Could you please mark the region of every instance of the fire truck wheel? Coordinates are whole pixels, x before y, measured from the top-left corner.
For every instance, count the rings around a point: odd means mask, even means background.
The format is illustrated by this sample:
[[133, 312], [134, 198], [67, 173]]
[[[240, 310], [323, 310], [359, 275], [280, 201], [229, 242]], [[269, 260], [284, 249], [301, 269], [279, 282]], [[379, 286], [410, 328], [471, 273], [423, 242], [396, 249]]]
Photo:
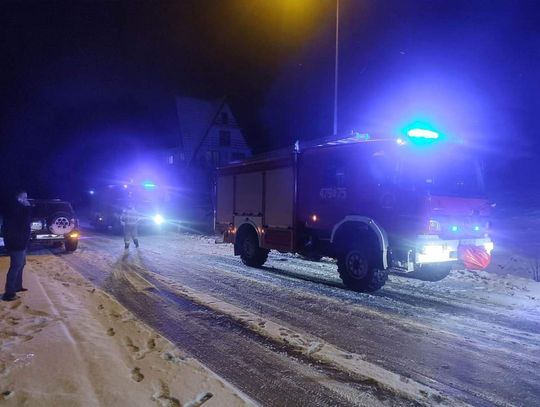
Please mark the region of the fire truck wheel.
[[269, 251], [265, 249], [260, 248], [257, 236], [253, 230], [248, 232], [242, 233], [239, 237], [240, 256], [244, 264], [253, 267], [260, 267], [266, 262], [268, 255]]
[[424, 281], [430, 281], [434, 282], [439, 281], [443, 279], [448, 276], [452, 269], [452, 266], [448, 265], [426, 265], [419, 269], [410, 273], [404, 275], [411, 278], [418, 279]]
[[388, 277], [388, 271], [376, 268], [372, 266], [372, 262], [370, 258], [360, 250], [356, 249], [350, 249], [338, 257], [337, 261], [338, 267], [338, 271], [342, 280], [346, 287], [352, 290], [362, 292], [372, 292], [381, 288], [385, 283]]

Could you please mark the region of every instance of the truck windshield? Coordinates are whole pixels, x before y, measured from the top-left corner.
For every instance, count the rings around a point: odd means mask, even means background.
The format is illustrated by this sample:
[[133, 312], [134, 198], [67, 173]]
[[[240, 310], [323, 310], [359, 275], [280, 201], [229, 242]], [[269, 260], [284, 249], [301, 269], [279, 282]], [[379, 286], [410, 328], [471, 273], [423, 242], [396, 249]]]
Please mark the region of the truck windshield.
[[400, 181], [401, 187], [410, 190], [416, 190], [425, 191], [435, 195], [457, 196], [468, 197], [480, 197], [484, 196], [484, 188], [481, 168], [477, 161], [470, 159], [455, 159], [451, 160], [441, 159], [437, 160], [433, 159], [428, 160], [416, 157], [416, 160], [403, 160], [401, 164], [400, 175]]

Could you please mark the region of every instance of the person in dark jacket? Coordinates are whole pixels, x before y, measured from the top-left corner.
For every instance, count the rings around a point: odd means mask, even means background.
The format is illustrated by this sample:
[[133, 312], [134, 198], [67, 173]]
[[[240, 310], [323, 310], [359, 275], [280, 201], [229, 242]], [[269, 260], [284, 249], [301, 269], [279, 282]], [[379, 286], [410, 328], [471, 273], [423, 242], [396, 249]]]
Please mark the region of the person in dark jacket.
[[30, 221], [31, 223], [30, 205], [26, 191], [20, 191], [15, 196], [17, 201], [10, 202], [5, 211], [2, 228], [5, 247], [10, 257], [10, 266], [7, 274], [6, 281], [5, 292], [2, 298], [5, 301], [11, 301], [17, 299], [16, 292], [28, 291], [23, 287], [22, 282], [23, 269], [26, 263], [26, 250], [31, 234]]

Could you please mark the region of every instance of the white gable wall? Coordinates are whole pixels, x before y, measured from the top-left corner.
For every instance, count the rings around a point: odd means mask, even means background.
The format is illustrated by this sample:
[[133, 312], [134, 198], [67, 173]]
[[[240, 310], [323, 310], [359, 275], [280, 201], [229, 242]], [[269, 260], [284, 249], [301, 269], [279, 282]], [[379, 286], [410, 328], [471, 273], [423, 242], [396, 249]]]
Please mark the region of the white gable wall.
[[[197, 155], [197, 161], [201, 163], [201, 160], [211, 161], [213, 165], [221, 166], [227, 164], [232, 161], [236, 161], [251, 156], [251, 151], [246, 142], [234, 116], [231, 111], [229, 105], [225, 104], [215, 117], [214, 125], [212, 126], [203, 142], [199, 148]], [[221, 140], [221, 136], [222, 132], [228, 132], [230, 136], [230, 145], [222, 145]], [[224, 123], [222, 113], [224, 112], [227, 116], [228, 122]]]
[[[209, 101], [184, 97], [177, 97], [176, 102], [183, 148], [175, 156], [173, 161], [176, 162], [178, 158], [182, 157], [186, 164], [209, 166], [211, 167], [224, 165], [232, 161], [236, 161], [251, 155], [251, 151], [245, 141], [238, 123], [229, 106], [221, 100]], [[230, 145], [224, 145], [220, 141], [220, 132], [228, 132], [230, 136]]]

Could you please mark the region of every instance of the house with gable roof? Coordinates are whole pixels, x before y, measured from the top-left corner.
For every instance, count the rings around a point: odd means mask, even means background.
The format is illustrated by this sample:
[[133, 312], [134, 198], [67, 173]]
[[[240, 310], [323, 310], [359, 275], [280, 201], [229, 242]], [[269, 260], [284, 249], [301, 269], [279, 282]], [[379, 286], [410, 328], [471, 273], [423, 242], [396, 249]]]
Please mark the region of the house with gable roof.
[[160, 152], [162, 166], [164, 171], [172, 182], [170, 186], [178, 211], [177, 216], [181, 219], [189, 221], [191, 225], [198, 225], [199, 230], [211, 230], [213, 224], [214, 174], [216, 168], [251, 156], [251, 151], [245, 140], [237, 121], [225, 99], [215, 100], [205, 100], [186, 97], [176, 97], [176, 109], [179, 123], [180, 137], [176, 146]]
[[186, 97], [176, 97], [176, 109], [179, 122], [180, 140], [178, 146], [167, 150], [166, 163], [174, 167], [206, 170], [211, 171], [217, 167], [226, 165], [232, 162], [239, 161], [251, 156], [251, 151], [245, 140], [237, 121], [225, 99], [215, 100], [205, 100]]

